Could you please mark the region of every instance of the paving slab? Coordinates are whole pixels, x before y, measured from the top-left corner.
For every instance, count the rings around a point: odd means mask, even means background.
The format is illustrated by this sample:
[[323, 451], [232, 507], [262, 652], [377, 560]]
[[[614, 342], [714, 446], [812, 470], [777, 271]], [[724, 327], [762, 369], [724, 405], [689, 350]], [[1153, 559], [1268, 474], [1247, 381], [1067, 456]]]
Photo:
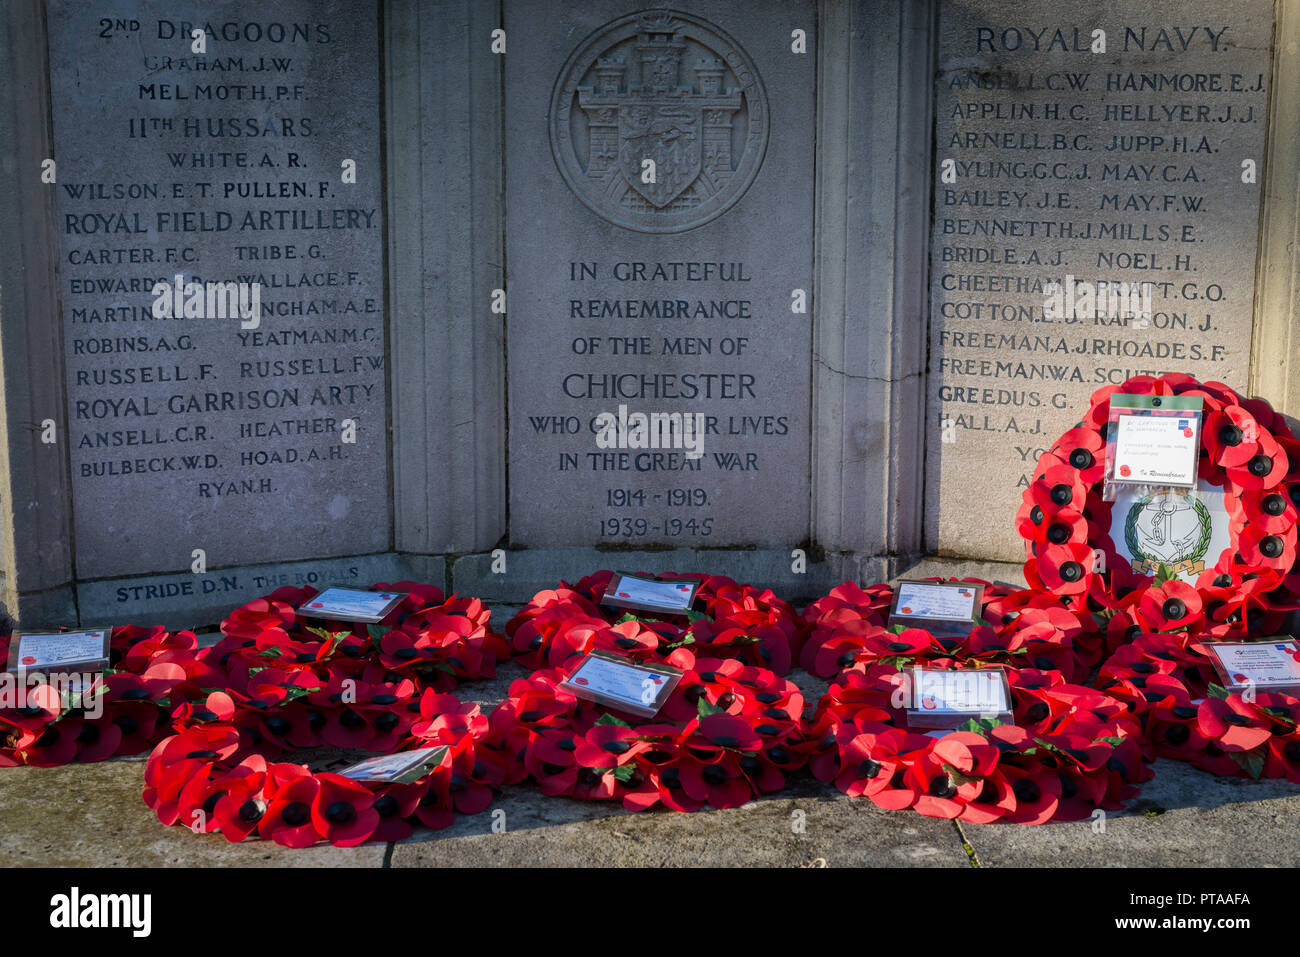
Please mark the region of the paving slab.
[[142, 799], [144, 756], [90, 764], [77, 764], [54, 768], [17, 767], [0, 771], [0, 867], [222, 867], [297, 866], [301, 867], [382, 866], [386, 844], [346, 849], [323, 845], [296, 851], [260, 840], [231, 844], [218, 834], [197, 835], [182, 827], [163, 827]]
[[741, 808], [685, 814], [665, 811], [627, 813], [617, 804], [542, 797], [533, 787], [510, 788], [492, 806], [505, 812], [503, 833], [493, 833], [490, 813], [460, 819], [444, 831], [419, 833], [395, 845], [391, 858], [392, 867], [533, 866], [653, 867], [736, 866], [799, 867], [970, 867], [958, 834], [950, 822], [881, 811], [868, 802], [851, 800], [815, 780], [799, 778], [779, 795], [756, 800]]
[[1300, 817], [1300, 787], [1281, 780], [1254, 781], [1242, 778], [1216, 778], [1182, 762], [1161, 759], [1154, 763], [1156, 775], [1124, 811], [1107, 815], [1103, 832], [1095, 832], [1091, 820], [1034, 827], [1006, 825], [964, 825], [964, 831], [982, 867], [1014, 866], [1095, 867], [1293, 867], [1300, 864], [1300, 834], [1295, 826]]

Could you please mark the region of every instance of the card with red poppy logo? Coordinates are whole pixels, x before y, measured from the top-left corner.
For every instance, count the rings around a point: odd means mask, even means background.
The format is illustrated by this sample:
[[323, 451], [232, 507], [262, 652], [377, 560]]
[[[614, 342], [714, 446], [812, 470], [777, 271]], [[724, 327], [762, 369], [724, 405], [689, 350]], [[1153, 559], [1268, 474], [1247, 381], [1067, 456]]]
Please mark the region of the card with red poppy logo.
[[1188, 489], [1196, 488], [1199, 461], [1201, 416], [1203, 411], [1203, 399], [1198, 396], [1155, 396], [1115, 393], [1110, 396], [1108, 427], [1106, 483], [1103, 493], [1103, 500], [1112, 501], [1120, 486], [1170, 487]]
[[942, 730], [954, 728], [973, 718], [990, 719], [1003, 723], [1013, 723], [1009, 683], [1004, 669], [1000, 667], [971, 670], [937, 669], [915, 666], [905, 672], [910, 686], [910, 700], [906, 696], [908, 727]]
[[663, 580], [616, 572], [609, 582], [600, 603], [606, 606], [619, 607], [662, 613], [680, 613], [690, 610], [701, 582], [692, 580]]
[[1300, 645], [1288, 636], [1277, 636], [1258, 641], [1236, 642], [1202, 642], [1201, 646], [1205, 649], [1226, 690], [1237, 693], [1252, 688], [1262, 691], [1282, 691], [1292, 694], [1300, 693]]
[[637, 716], [650, 717], [655, 715], [683, 676], [683, 672], [670, 666], [647, 663], [635, 663], [628, 659], [607, 652], [595, 651], [584, 657], [570, 675], [560, 686], [577, 697], [603, 704]]
[[924, 628], [937, 635], [967, 634], [978, 624], [977, 617], [984, 590], [984, 584], [960, 581], [943, 581], [902, 580], [898, 584], [889, 618], [891, 625]]
[[15, 633], [10, 641], [7, 671], [31, 671], [60, 672], [74, 669], [100, 671], [107, 665], [109, 658], [110, 630], [43, 633]]
[[449, 748], [444, 745], [385, 755], [364, 760], [338, 771], [340, 775], [362, 783], [408, 784], [417, 781], [431, 769], [441, 764]]
[[312, 597], [297, 609], [297, 615], [305, 617], [338, 620], [376, 623], [383, 620], [390, 612], [406, 598], [406, 593], [392, 592], [379, 592], [331, 585]]

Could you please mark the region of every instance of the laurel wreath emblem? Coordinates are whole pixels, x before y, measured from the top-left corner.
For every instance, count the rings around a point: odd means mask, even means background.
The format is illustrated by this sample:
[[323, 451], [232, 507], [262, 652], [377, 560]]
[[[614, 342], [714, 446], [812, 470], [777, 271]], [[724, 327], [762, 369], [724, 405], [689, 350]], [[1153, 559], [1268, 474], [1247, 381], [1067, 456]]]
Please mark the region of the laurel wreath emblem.
[[[1185, 561], [1198, 562], [1203, 560], [1208, 550], [1213, 531], [1213, 523], [1208, 510], [1202, 501], [1183, 494], [1182, 499], [1193, 506], [1201, 529], [1201, 533], [1195, 546], [1190, 553], [1177, 556], [1173, 559], [1174, 565]], [[1145, 495], [1131, 507], [1126, 518], [1125, 529], [1125, 542], [1132, 557], [1140, 561], [1151, 562], [1156, 560], [1145, 554], [1138, 543], [1136, 525], [1138, 518], [1152, 499], [1152, 495]]]

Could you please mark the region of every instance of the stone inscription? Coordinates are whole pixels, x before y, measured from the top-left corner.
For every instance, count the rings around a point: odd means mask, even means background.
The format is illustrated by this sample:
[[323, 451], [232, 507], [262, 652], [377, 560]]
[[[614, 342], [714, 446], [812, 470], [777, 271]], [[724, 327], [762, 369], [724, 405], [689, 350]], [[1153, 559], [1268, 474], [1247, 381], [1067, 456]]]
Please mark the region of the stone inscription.
[[49, 18], [62, 311], [67, 368], [67, 404], [78, 576], [84, 578], [189, 570], [195, 548], [214, 566], [359, 554], [385, 549], [390, 539], [383, 290], [376, 4], [355, 0], [325, 2], [109, 3], [95, 6], [55, 0]]
[[943, 4], [940, 20], [940, 74], [937, 80], [927, 496], [927, 546], [947, 554], [1008, 560], [1024, 559], [1012, 519], [1039, 454], [1078, 420], [1093, 390], [1138, 375], [1179, 371], [1244, 389], [1248, 379], [1258, 221], [1271, 55], [1271, 3], [1084, 3], [1065, 10], [1056, 4], [972, 0]]
[[[508, 160], [510, 299], [509, 310], [511, 539], [521, 545], [799, 545], [808, 530], [813, 127], [811, 58], [792, 56], [777, 14], [791, 5], [759, 4], [740, 20], [723, 4], [699, 4], [687, 12], [596, 18], [626, 11], [605, 3], [580, 24], [524, 7], [507, 26], [520, 73], [507, 72]], [[585, 124], [559, 145], [582, 148], [584, 165], [568, 167], [560, 149], [539, 172], [538, 154], [557, 139], [546, 106], [557, 94]], [[772, 130], [765, 151], [754, 130], [766, 135], [766, 95], [786, 126]], [[599, 201], [588, 174], [600, 156]], [[651, 166], [657, 179], [641, 180]]]

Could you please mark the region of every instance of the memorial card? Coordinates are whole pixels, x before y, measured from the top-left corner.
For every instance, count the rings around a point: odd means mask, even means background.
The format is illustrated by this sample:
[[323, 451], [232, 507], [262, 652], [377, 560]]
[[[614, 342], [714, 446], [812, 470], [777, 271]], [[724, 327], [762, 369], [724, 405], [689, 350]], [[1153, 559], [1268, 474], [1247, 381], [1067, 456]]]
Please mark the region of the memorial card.
[[618, 710], [644, 717], [653, 717], [682, 678], [682, 672], [670, 666], [635, 662], [613, 654], [597, 651], [587, 655], [572, 673], [560, 686], [577, 697], [607, 705]]
[[608, 606], [666, 613], [681, 613], [690, 609], [700, 583], [696, 581], [666, 581], [617, 572], [607, 586], [600, 603]]
[[361, 761], [337, 772], [342, 776], [363, 783], [407, 784], [418, 780], [441, 763], [447, 751], [447, 746], [443, 745], [375, 757]]
[[406, 593], [394, 592], [375, 592], [367, 590], [333, 586], [325, 589], [310, 599], [298, 609], [298, 615], [305, 617], [374, 623], [382, 620], [406, 597]]
[[898, 582], [890, 615], [890, 624], [924, 628], [935, 634], [968, 633], [976, 624], [984, 585], [964, 582], [905, 581]]
[[102, 670], [109, 661], [110, 629], [69, 632], [13, 634], [11, 638], [8, 666], [8, 671], [39, 671]]
[[1300, 689], [1300, 647], [1294, 639], [1279, 636], [1261, 641], [1241, 642], [1206, 642], [1202, 643], [1226, 691], [1238, 693], [1252, 687], [1258, 691], [1286, 691], [1291, 694]]
[[909, 726], [916, 728], [952, 729], [972, 719], [993, 719], [1005, 722], [1012, 721], [1010, 689], [1004, 670], [1000, 668], [962, 671], [926, 668], [914, 665], [908, 672], [911, 692], [907, 710]]
[[1199, 436], [1203, 400], [1199, 397], [1151, 396], [1131, 396], [1116, 393], [1110, 397], [1107, 455], [1108, 459], [1106, 500], [1113, 500], [1117, 491], [1114, 486], [1132, 485], [1162, 487], [1195, 488], [1199, 457]]

